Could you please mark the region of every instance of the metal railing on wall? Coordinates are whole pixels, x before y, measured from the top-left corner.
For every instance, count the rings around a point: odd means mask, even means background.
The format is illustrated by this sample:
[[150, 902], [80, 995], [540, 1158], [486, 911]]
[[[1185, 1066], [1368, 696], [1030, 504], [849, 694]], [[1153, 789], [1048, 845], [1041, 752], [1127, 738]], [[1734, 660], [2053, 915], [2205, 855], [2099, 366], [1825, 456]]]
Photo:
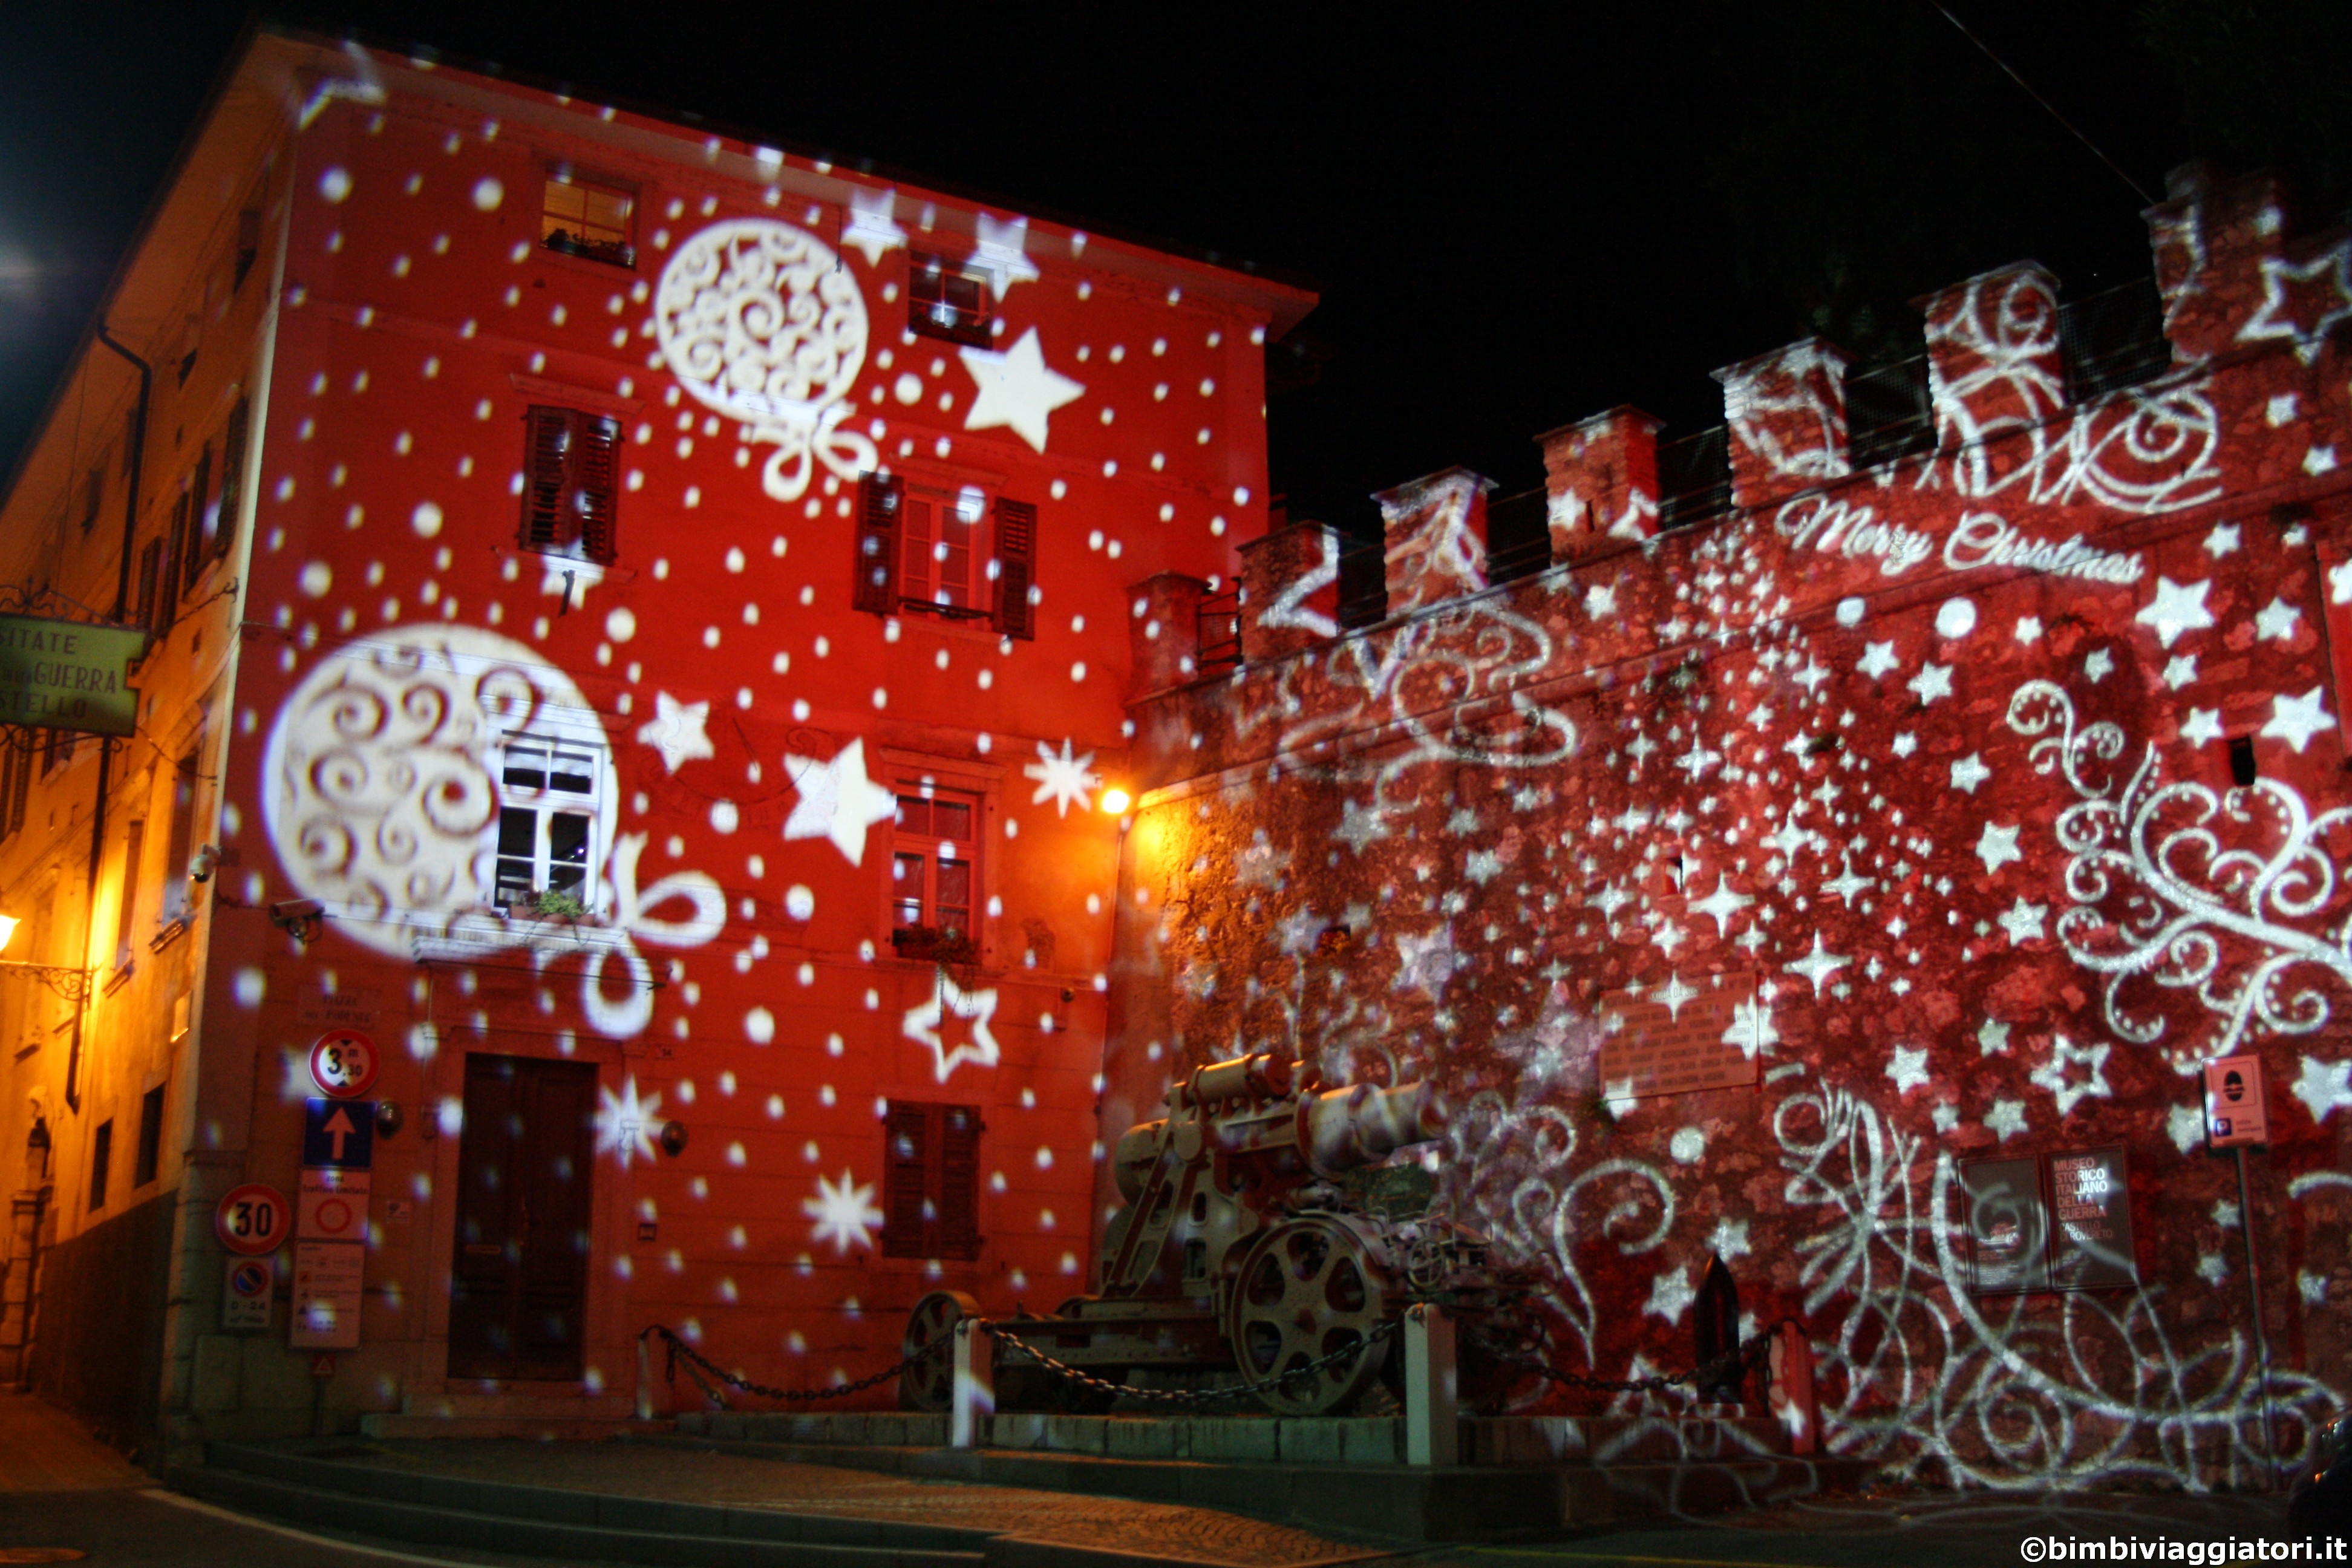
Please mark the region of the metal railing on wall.
[[1732, 493], [1727, 426], [1717, 426], [1656, 447], [1656, 459], [1659, 491], [1659, 525], [1662, 531], [1684, 527], [1730, 510]]

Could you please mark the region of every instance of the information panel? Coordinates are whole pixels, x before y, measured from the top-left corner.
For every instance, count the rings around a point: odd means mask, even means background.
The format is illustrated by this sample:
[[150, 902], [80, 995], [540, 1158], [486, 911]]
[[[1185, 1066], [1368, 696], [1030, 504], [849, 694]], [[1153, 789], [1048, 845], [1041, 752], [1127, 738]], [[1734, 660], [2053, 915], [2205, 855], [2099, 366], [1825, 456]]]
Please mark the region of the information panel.
[[1969, 1201], [1969, 1289], [1977, 1294], [2021, 1293], [2050, 1289], [2048, 1257], [2050, 1221], [2042, 1192], [2041, 1160], [2037, 1156], [1974, 1162], [1961, 1166], [1961, 1181]]
[[128, 684], [128, 666], [143, 655], [148, 638], [143, 630], [16, 615], [0, 615], [0, 723], [126, 737], [135, 732], [139, 694]]
[[1598, 1063], [1603, 1094], [1616, 1100], [1755, 1086], [1759, 1079], [1759, 1013], [1754, 1005], [1756, 980], [1753, 974], [1704, 975], [1686, 981], [1676, 974], [1661, 985], [1604, 993], [1599, 1001], [1603, 1037]]
[[360, 1342], [365, 1247], [356, 1243], [299, 1241], [296, 1244], [289, 1346], [299, 1349], [354, 1349]]

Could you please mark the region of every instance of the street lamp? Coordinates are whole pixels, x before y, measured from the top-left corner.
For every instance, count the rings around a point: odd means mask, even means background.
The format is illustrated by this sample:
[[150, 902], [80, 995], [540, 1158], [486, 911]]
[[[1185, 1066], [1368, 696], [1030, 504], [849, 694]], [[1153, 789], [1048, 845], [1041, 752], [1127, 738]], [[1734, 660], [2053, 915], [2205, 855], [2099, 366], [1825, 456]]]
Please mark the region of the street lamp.
[[[1123, 816], [1132, 805], [1132, 797], [1127, 790], [1117, 785], [1112, 785], [1103, 791], [1099, 798], [1099, 806], [1104, 813], [1113, 816]], [[5, 939], [0, 939], [0, 943], [4, 943]]]

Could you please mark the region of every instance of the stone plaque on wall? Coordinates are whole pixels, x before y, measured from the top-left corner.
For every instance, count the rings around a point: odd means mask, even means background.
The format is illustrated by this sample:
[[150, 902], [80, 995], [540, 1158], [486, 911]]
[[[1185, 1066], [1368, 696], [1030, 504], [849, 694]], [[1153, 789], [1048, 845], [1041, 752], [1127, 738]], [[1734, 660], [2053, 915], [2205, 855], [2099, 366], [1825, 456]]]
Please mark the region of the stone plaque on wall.
[[1757, 983], [1754, 974], [1703, 975], [1687, 981], [1676, 974], [1662, 984], [1603, 993], [1599, 1002], [1603, 1040], [1600, 1052], [1600, 1075], [1603, 1094], [1614, 1100], [1722, 1089], [1752, 1088], [1758, 1081], [1763, 1021], [1755, 1001]]

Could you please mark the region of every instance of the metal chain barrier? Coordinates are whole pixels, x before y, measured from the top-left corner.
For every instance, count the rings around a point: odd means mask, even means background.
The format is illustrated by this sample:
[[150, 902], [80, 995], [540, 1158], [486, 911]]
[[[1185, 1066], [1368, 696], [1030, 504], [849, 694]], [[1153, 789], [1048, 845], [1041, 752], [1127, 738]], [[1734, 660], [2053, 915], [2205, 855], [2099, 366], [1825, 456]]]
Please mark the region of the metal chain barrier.
[[643, 1331], [639, 1338], [657, 1335], [666, 1342], [665, 1381], [673, 1381], [681, 1356], [685, 1360], [689, 1377], [716, 1403], [725, 1403], [703, 1378], [704, 1372], [741, 1392], [790, 1404], [834, 1399], [866, 1391], [900, 1375], [908, 1368], [929, 1359], [950, 1343], [950, 1336], [942, 1336], [916, 1354], [860, 1380], [821, 1390], [782, 1390], [763, 1385], [723, 1370], [665, 1325], [653, 1325]]
[[1764, 1328], [1736, 1349], [1684, 1373], [1621, 1380], [1560, 1371], [1532, 1358], [1509, 1354], [1480, 1339], [1474, 1341], [1503, 1364], [1514, 1366], [1558, 1384], [1590, 1393], [1660, 1393], [1685, 1385], [1713, 1386], [1726, 1379], [1736, 1368], [1743, 1380], [1769, 1355], [1771, 1342], [1783, 1326], [1803, 1327], [1798, 1320], [1788, 1316]]
[[[1283, 1373], [1224, 1388], [1205, 1391], [1142, 1389], [1093, 1375], [1060, 1361], [986, 1319], [971, 1320], [977, 1328], [1058, 1379], [1098, 1394], [1170, 1406], [1203, 1406], [1284, 1388], [1354, 1360], [1400, 1331], [1402, 1319], [1385, 1320], [1360, 1342]], [[1733, 1351], [1685, 1372], [1620, 1380], [1561, 1371], [1531, 1357], [1510, 1354], [1473, 1333], [1469, 1340], [1499, 1362], [1565, 1387], [1599, 1394], [1662, 1393], [1680, 1386], [1714, 1386], [1737, 1370], [1743, 1380], [1768, 1356], [1772, 1341], [1783, 1326], [1803, 1327], [1795, 1318], [1784, 1318], [1759, 1331]], [[673, 1381], [681, 1356], [690, 1377], [714, 1403], [725, 1403], [702, 1374], [706, 1373], [739, 1391], [786, 1403], [804, 1403], [844, 1397], [878, 1386], [950, 1347], [953, 1333], [942, 1334], [921, 1351], [863, 1379], [822, 1390], [782, 1390], [757, 1384], [720, 1368], [667, 1326], [654, 1324], [639, 1337], [658, 1335], [667, 1345], [666, 1380]]]
[[1203, 1405], [1279, 1389], [1359, 1357], [1399, 1331], [1402, 1320], [1393, 1318], [1376, 1326], [1369, 1335], [1353, 1344], [1271, 1377], [1221, 1389], [1204, 1391], [1141, 1389], [1095, 1376], [1055, 1359], [986, 1320], [976, 1320], [980, 1328], [1058, 1378], [1098, 1393], [1170, 1405]]

